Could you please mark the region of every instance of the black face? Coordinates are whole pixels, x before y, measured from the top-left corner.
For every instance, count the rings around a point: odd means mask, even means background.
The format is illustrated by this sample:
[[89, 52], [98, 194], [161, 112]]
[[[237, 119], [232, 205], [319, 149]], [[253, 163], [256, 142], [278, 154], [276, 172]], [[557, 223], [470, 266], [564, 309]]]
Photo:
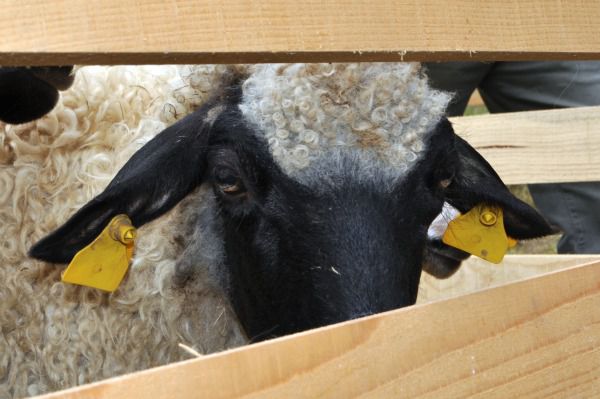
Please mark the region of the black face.
[[440, 211], [458, 159], [455, 151], [447, 151], [453, 139], [451, 131], [440, 129], [433, 134], [425, 158], [430, 162], [420, 162], [407, 176], [394, 179], [384, 175], [365, 178], [355, 159], [348, 157], [336, 163], [337, 167], [315, 173], [303, 184], [289, 177], [276, 166], [263, 141], [256, 139], [256, 134], [244, 126], [232, 131], [227, 122], [238, 118], [234, 108], [222, 114], [212, 127], [217, 134], [207, 158], [207, 179], [212, 183], [225, 229], [226, 262], [230, 274], [232, 303], [250, 338], [261, 339], [303, 330], [409, 305], [415, 303], [428, 226]]
[[255, 341], [413, 304], [416, 298], [422, 263], [428, 272], [441, 277], [451, 274], [468, 255], [438, 242], [427, 240], [426, 231], [446, 200], [463, 212], [484, 201], [504, 208], [507, 233], [517, 239], [546, 235], [553, 230], [535, 211], [512, 196], [488, 164], [465, 142], [455, 135], [449, 122], [443, 119], [431, 133], [421, 160], [407, 173], [394, 179], [384, 172], [366, 175], [358, 160], [349, 155], [341, 157], [334, 167], [321, 168], [308, 179], [295, 179], [285, 174], [274, 161], [263, 139], [246, 124], [237, 106], [238, 95], [209, 104], [164, 131], [135, 154], [121, 170], [105, 191], [78, 211], [66, 224], [33, 246], [30, 255], [53, 262], [68, 262], [76, 252], [91, 241], [114, 215], [125, 213], [139, 226], [163, 214], [199, 185], [205, 182], [213, 186], [225, 232], [224, 245], [231, 301], [249, 337]]

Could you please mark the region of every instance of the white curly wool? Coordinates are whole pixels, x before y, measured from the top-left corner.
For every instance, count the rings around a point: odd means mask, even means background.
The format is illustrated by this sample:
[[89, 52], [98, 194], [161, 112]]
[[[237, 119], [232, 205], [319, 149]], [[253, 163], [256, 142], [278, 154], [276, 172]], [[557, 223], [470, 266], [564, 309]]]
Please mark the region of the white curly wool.
[[[25, 253], [32, 244], [64, 223], [76, 210], [102, 191], [130, 156], [165, 127], [195, 109], [234, 77], [230, 68], [222, 66], [88, 67], [78, 69], [74, 87], [63, 93], [59, 104], [50, 114], [33, 123], [16, 126], [0, 125], [0, 394], [0, 398], [20, 397], [59, 389], [186, 358], [187, 354], [177, 346], [182, 342], [202, 352], [212, 352], [246, 342], [224, 296], [220, 270], [223, 249], [215, 201], [210, 187], [201, 187], [164, 216], [140, 229], [134, 260], [126, 279], [114, 294], [60, 283], [61, 267], [29, 259]], [[243, 85], [243, 113], [265, 138], [277, 162], [292, 176], [317, 179], [315, 174], [307, 173], [308, 167], [337, 163], [326, 156], [350, 152], [365, 180], [382, 167], [400, 176], [419, 158], [427, 132], [439, 120], [449, 97], [429, 88], [417, 64], [318, 64], [314, 65], [261, 65], [250, 68], [251, 74]], [[179, 276], [194, 278], [181, 286]]]
[[[35, 122], [18, 126], [0, 125], [0, 350], [0, 398], [21, 397], [50, 391], [187, 358], [188, 354], [178, 347], [179, 342], [194, 347], [201, 352], [213, 352], [245, 342], [220, 288], [212, 284], [214, 271], [210, 267], [219, 264], [219, 247], [215, 248], [211, 219], [214, 205], [211, 191], [203, 188], [187, 198], [168, 215], [140, 229], [135, 258], [126, 279], [115, 293], [107, 294], [91, 289], [60, 283], [61, 266], [45, 264], [27, 257], [25, 252], [35, 242], [65, 222], [69, 216], [102, 190], [131, 155], [165, 127], [201, 104], [225, 81], [226, 68], [210, 66], [192, 67], [87, 67], [78, 69], [74, 86], [62, 95], [60, 103], [50, 114]], [[173, 280], [185, 246], [191, 240], [207, 250], [198, 260], [196, 280], [180, 288]], [[192, 223], [200, 217], [203, 223]]]
[[365, 63], [361, 64], [317, 64], [257, 65], [252, 75], [243, 84], [243, 103], [239, 106], [244, 115], [264, 134], [274, 158], [287, 173], [298, 178], [314, 175], [299, 172], [311, 165], [322, 165], [321, 159], [331, 157], [331, 149], [340, 149], [345, 153], [352, 153], [355, 159], [381, 160], [379, 167], [391, 168], [396, 175], [406, 171], [417, 161], [424, 148], [424, 139], [432, 127], [440, 120], [450, 98], [448, 94], [431, 89], [416, 63]]

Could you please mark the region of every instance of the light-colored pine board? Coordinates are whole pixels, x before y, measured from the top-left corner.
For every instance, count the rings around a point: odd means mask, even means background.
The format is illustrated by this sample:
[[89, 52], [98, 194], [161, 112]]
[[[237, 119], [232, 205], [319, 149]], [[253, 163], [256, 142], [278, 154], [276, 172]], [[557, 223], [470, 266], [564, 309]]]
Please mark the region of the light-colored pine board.
[[252, 0], [139, 0], [135, 1], [105, 0], [80, 1], [76, 0], [11, 0], [3, 2], [0, 17], [0, 65], [58, 64], [221, 63], [358, 61], [440, 60], [470, 59], [485, 60], [563, 59], [600, 59], [600, 8], [595, 0], [562, 1], [558, 0], [515, 0], [493, 1], [461, 0], [387, 1], [351, 0], [319, 1], [274, 0], [267, 2]]
[[448, 300], [403, 309], [181, 363], [153, 369], [50, 395], [45, 398], [131, 398], [135, 397], [170, 398], [317, 398], [385, 397], [402, 398], [545, 398], [599, 397], [600, 391], [600, 262], [574, 268]]
[[588, 181], [600, 181], [600, 107], [582, 107], [566, 109], [509, 113], [452, 118], [455, 131], [464, 138], [488, 160], [506, 184], [548, 183]]
[[507, 255], [501, 263], [496, 265], [473, 256], [463, 263], [459, 270], [448, 279], [437, 279], [425, 273], [422, 274], [417, 303], [425, 303], [454, 297], [532, 277], [586, 263], [596, 261], [600, 262], [600, 255]]

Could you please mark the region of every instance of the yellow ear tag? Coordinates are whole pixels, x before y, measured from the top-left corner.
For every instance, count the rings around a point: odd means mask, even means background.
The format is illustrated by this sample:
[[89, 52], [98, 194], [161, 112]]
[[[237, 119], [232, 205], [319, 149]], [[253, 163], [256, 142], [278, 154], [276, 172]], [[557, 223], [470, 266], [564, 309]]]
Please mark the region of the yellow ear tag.
[[465, 214], [458, 217], [450, 222], [442, 240], [446, 244], [464, 251], [488, 261], [492, 263], [500, 263], [509, 247], [516, 245], [516, 240], [507, 237], [504, 227], [502, 210], [503, 209], [479, 204]]
[[123, 214], [114, 217], [107, 226], [95, 240], [76, 254], [62, 276], [62, 281], [64, 282], [96, 288], [110, 292], [115, 291], [124, 277], [133, 254], [134, 243], [136, 236], [136, 230], [127, 216]]

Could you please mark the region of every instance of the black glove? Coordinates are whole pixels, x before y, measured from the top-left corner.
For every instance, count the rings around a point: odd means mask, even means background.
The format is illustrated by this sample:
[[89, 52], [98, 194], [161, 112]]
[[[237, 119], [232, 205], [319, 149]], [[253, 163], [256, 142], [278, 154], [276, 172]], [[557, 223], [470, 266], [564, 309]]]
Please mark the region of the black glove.
[[7, 123], [16, 124], [28, 122], [41, 117], [53, 109], [59, 98], [58, 90], [64, 90], [70, 87], [75, 77], [71, 74], [73, 66], [62, 66], [60, 67], [12, 67], [0, 68], [0, 120]]

